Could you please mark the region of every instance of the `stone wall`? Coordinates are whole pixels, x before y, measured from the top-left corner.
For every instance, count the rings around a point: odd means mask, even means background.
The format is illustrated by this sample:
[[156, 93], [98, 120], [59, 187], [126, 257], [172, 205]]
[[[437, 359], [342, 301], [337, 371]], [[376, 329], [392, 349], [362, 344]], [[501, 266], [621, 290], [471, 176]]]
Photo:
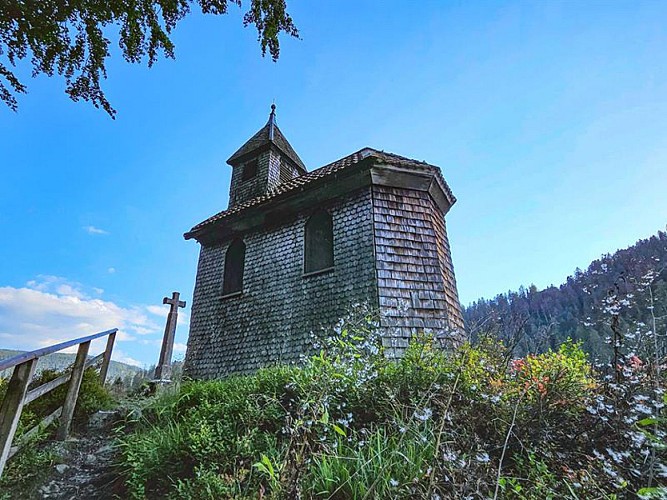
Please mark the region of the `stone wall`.
[[366, 188], [324, 206], [332, 215], [334, 231], [334, 271], [303, 277], [304, 228], [307, 213], [284, 222], [278, 227], [267, 228], [244, 235], [246, 250], [243, 294], [237, 297], [221, 298], [225, 252], [229, 243], [201, 248], [194, 296], [188, 348], [184, 370], [186, 375], [195, 378], [216, 378], [235, 373], [249, 373], [264, 365], [297, 361], [301, 354], [309, 352], [311, 343], [309, 334], [331, 326], [347, 313], [353, 304], [366, 302], [376, 306], [378, 302], [373, 237], [373, 213], [370, 188]]
[[456, 344], [462, 340], [462, 320], [443, 215], [427, 192], [384, 186], [373, 186], [373, 210], [381, 333], [388, 357], [399, 356], [413, 334], [423, 331], [428, 331], [450, 343]]

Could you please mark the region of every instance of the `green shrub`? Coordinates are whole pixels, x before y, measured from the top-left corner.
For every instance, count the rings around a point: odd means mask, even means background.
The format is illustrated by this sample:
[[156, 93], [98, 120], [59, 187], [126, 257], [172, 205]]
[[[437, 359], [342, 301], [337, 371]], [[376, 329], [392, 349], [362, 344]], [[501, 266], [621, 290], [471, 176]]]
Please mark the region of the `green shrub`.
[[38, 436], [32, 441], [31, 445], [27, 446], [9, 462], [0, 481], [0, 500], [11, 500], [17, 498], [32, 498], [35, 494], [34, 490], [39, 481], [44, 478], [53, 465], [57, 460], [57, 456], [52, 452], [42, 449], [33, 445], [40, 440], [42, 436]]
[[557, 350], [511, 362], [503, 344], [488, 338], [478, 345], [465, 344], [451, 353], [441, 350], [431, 335], [416, 335], [402, 358], [392, 362], [384, 357], [370, 317], [352, 323], [341, 323], [334, 335], [319, 340], [315, 354], [300, 367], [276, 367], [260, 370], [254, 375], [218, 381], [184, 383], [178, 393], [163, 395], [145, 410], [142, 418], [120, 441], [122, 469], [130, 498], [432, 498], [501, 497], [526, 499], [549, 498], [610, 498], [643, 488], [641, 455], [649, 445], [641, 444], [635, 459], [629, 452], [619, 458], [611, 448], [605, 452], [620, 462], [612, 467], [610, 458], [599, 458], [599, 448], [616, 439], [626, 443], [630, 432], [641, 433], [626, 414], [615, 415], [613, 432], [593, 407], [624, 409], [611, 405], [579, 345], [568, 341]]
[[221, 488], [225, 482], [214, 478], [217, 473], [245, 477], [238, 489], [242, 490], [259, 485], [261, 477], [251, 469], [261, 453], [280, 455], [278, 438], [287, 412], [282, 404], [287, 404], [285, 388], [290, 381], [293, 368], [277, 367], [263, 370], [251, 377], [234, 377], [221, 381], [183, 383], [178, 399], [169, 394], [163, 397], [145, 413], [140, 431], [121, 439], [122, 467], [127, 479], [128, 494], [134, 498], [141, 498], [145, 495], [167, 495], [179, 484], [180, 499], [189, 485], [204, 488]]

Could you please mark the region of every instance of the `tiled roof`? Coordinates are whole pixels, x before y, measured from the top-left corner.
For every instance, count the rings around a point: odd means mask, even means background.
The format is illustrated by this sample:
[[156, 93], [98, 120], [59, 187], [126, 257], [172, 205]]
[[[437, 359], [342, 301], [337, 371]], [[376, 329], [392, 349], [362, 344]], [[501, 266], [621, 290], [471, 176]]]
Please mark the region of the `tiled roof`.
[[422, 161], [413, 160], [402, 156], [373, 149], [367, 147], [329, 164], [280, 184], [266, 194], [256, 197], [232, 207], [215, 215], [196, 225], [183, 236], [187, 239], [193, 238], [201, 229], [229, 216], [236, 214], [274, 199], [308, 185], [319, 179], [324, 178], [349, 168], [370, 157], [381, 163], [418, 170], [426, 170], [431, 172], [435, 170], [452, 204], [456, 200], [440, 172], [439, 168]]

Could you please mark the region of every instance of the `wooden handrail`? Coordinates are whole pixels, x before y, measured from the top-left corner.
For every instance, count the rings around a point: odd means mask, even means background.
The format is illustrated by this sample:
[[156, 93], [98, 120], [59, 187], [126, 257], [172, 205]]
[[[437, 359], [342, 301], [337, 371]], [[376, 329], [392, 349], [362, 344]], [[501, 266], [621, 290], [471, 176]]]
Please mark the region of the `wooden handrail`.
[[[28, 404], [33, 401], [46, 394], [69, 381], [71, 376], [71, 372], [66, 372], [65, 374], [42, 385], [29, 391], [26, 395], [24, 404]], [[104, 352], [95, 357], [86, 361], [83, 369], [86, 369], [104, 359]]]
[[[62, 385], [68, 383], [68, 391], [63, 405], [34, 428], [25, 433], [24, 438], [34, 434], [40, 429], [49, 425], [59, 417], [60, 425], [57, 431], [57, 439], [64, 440], [68, 437], [85, 369], [101, 362], [99, 377], [103, 385], [106, 379], [116, 335], [117, 328], [18, 355], [0, 362], [0, 371], [14, 368], [4, 397], [0, 404], [0, 477], [9, 458], [14, 455], [25, 439], [15, 447], [11, 447], [23, 408], [27, 404], [39, 398]], [[55, 379], [29, 391], [28, 388], [35, 373], [38, 359], [43, 356], [65, 349], [75, 345], [79, 346], [76, 358], [69, 371]], [[108, 336], [105, 351], [91, 359], [87, 357], [92, 340]]]
[[0, 371], [6, 370], [24, 362], [42, 357], [46, 355], [54, 353], [64, 349], [103, 337], [117, 332], [119, 329], [112, 329], [92, 335], [64, 342], [59, 344], [24, 353], [0, 361]]

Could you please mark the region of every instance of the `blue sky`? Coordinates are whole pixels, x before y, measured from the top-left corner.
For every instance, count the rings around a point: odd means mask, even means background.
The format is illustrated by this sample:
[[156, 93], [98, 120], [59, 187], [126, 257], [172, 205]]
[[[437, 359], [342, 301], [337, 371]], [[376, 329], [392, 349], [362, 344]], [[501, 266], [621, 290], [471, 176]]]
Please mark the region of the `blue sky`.
[[224, 17], [189, 16], [174, 33], [177, 60], [161, 60], [153, 68], [125, 63], [114, 49], [104, 87], [118, 114], [116, 121], [86, 103], [72, 103], [63, 92], [64, 83], [56, 78], [30, 78], [26, 65], [18, 71], [30, 87], [16, 114], [0, 106], [0, 347], [29, 348], [110, 326], [122, 327], [117, 358], [147, 364], [157, 360], [166, 311], [160, 299], [178, 289], [188, 303], [178, 334], [177, 356], [183, 356], [199, 245], [181, 237], [192, 225], [227, 207], [230, 170], [224, 161], [267, 120], [270, 104], [275, 99], [279, 125], [310, 170], [368, 145], [439, 165], [459, 201], [447, 217], [461, 299], [464, 304], [533, 282], [540, 288], [561, 282], [578, 267], [665, 228], [667, 216], [667, 3], [652, 2], [373, 2], [287, 0], [302, 40], [283, 38], [279, 63], [261, 57], [254, 30], [241, 27], [241, 12], [234, 8]]

